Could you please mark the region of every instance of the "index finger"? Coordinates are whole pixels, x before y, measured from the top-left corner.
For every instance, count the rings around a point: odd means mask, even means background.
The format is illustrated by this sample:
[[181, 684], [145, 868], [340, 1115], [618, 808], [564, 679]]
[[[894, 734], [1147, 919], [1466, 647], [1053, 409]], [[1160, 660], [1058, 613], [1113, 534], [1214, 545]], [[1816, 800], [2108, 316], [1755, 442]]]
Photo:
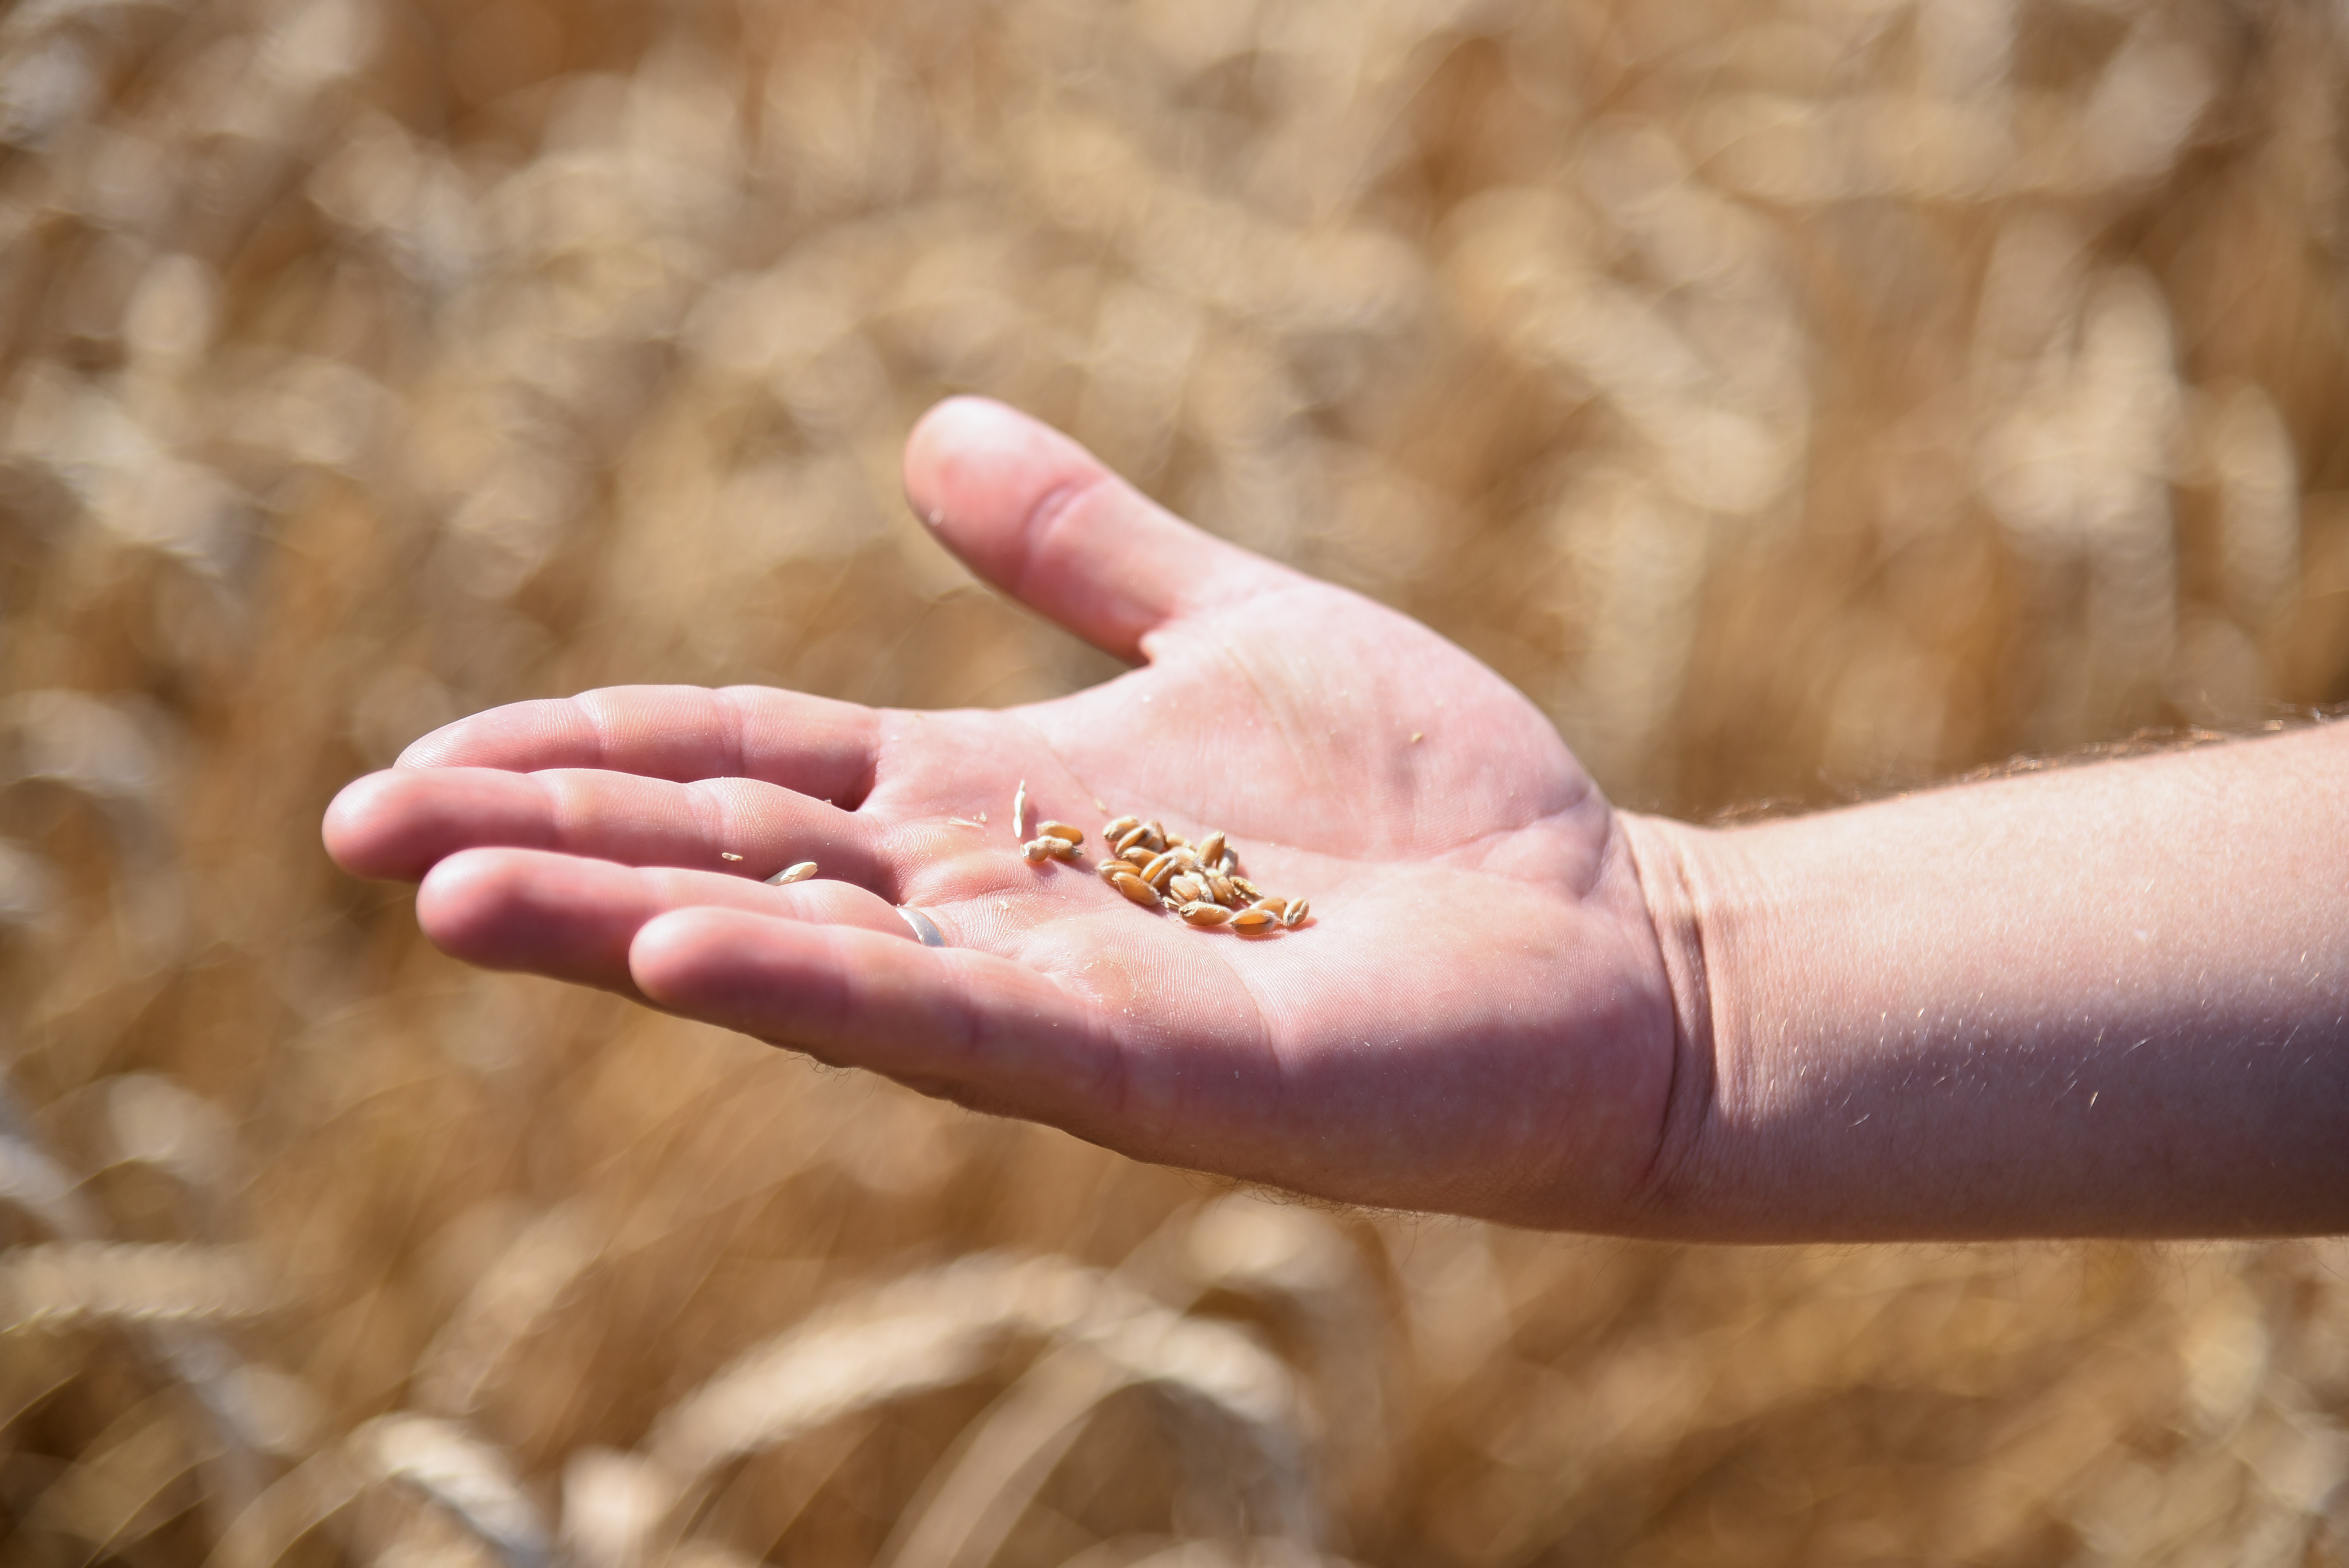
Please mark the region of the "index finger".
[[603, 688], [565, 698], [526, 701], [486, 711], [437, 729], [407, 747], [397, 767], [473, 767], [530, 772], [556, 769], [596, 769], [680, 782], [721, 778], [757, 779], [853, 810], [870, 790], [875, 765], [876, 715], [860, 706], [769, 687], [643, 686]]

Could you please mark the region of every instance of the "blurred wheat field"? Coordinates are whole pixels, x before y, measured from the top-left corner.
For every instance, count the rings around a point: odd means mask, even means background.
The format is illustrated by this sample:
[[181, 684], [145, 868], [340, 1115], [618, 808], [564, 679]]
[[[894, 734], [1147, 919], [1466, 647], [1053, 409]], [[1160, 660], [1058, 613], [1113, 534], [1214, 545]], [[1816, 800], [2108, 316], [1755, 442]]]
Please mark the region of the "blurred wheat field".
[[933, 1103], [597, 996], [458, 969], [419, 941], [404, 895], [335, 874], [315, 832], [332, 790], [436, 724], [487, 704], [622, 681], [771, 682], [870, 703], [998, 706], [1071, 689], [1115, 666], [978, 587], [905, 514], [896, 449], [932, 399], [981, 390], [1056, 421], [1205, 526], [1421, 615], [1531, 694], [1622, 804], [1695, 814], [1814, 805], [2166, 728], [2246, 729], [2349, 698], [2348, 13], [2314, 0], [20, 0], [0, 11], [0, 960], [7, 1061], [0, 1128], [0, 1556], [8, 1563], [953, 1564], [2313, 1563], [2349, 1560], [2349, 1245], [1690, 1251], [1289, 1206]]

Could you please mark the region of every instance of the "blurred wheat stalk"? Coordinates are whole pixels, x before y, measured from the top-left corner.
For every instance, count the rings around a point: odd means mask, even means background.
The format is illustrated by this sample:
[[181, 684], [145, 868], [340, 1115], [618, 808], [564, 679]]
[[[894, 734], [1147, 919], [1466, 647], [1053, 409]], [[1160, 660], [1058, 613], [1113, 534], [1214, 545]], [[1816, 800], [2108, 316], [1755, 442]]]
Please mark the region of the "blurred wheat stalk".
[[902, 515], [895, 452], [912, 417], [945, 390], [987, 390], [1063, 424], [1206, 525], [1421, 614], [1535, 695], [1622, 800], [1705, 812], [1763, 797], [1806, 802], [2172, 724], [2240, 727], [2349, 696], [2342, 15], [2308, 0], [2127, 5], [2052, 0], [1192, 0], [613, 5], [602, 0], [18, 0], [0, 22], [0, 980], [11, 1057], [0, 1122], [0, 1557], [29, 1563], [1083, 1563], [1966, 1561], [2306, 1563], [2349, 1551], [2349, 1255], [2337, 1245], [1701, 1254], [1268, 1206], [581, 995], [455, 971], [419, 950], [401, 898], [332, 878], [309, 826], [336, 784], [473, 706], [619, 679], [771, 680], [867, 701], [1004, 704], [1097, 677], [1103, 661], [974, 589]]

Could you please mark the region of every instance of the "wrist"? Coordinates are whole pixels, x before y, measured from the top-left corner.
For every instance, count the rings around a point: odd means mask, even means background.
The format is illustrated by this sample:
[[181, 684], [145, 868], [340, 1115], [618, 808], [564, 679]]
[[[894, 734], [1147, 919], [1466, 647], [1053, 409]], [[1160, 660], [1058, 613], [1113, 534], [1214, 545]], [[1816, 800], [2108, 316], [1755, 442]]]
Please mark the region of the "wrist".
[[1671, 1069], [1651, 1161], [1633, 1202], [1630, 1229], [1640, 1233], [1683, 1238], [1713, 1237], [1719, 1226], [1709, 1199], [1714, 1179], [1712, 1144], [1722, 1067], [1714, 933], [1719, 912], [1706, 892], [1718, 883], [1710, 863], [1721, 853], [1720, 834], [1664, 818], [1619, 811], [1617, 824], [1630, 854], [1668, 986], [1671, 1011]]
[[1741, 1241], [1963, 1239], [1993, 1236], [2199, 1236], [2325, 1232], [2348, 1222], [2349, 1028], [2340, 1005], [2349, 970], [2349, 810], [2339, 789], [2344, 740], [2320, 733], [1962, 786], [1724, 831], [1626, 819], [1680, 1016], [1679, 1068], [1651, 1184], [1649, 1232]]

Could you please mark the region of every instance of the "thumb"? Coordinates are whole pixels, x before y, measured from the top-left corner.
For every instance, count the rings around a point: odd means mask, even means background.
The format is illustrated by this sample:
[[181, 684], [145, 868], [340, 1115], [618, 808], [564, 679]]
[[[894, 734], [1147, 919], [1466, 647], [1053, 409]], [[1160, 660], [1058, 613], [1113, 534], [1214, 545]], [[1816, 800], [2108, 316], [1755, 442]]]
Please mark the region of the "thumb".
[[1153, 631], [1208, 605], [1222, 607], [1298, 579], [1289, 570], [1188, 525], [1140, 494], [1069, 438], [998, 402], [958, 397], [937, 405], [917, 424], [908, 440], [904, 468], [907, 495], [916, 511], [980, 577], [1102, 649], [1130, 661], [1143, 658], [1143, 641]]

